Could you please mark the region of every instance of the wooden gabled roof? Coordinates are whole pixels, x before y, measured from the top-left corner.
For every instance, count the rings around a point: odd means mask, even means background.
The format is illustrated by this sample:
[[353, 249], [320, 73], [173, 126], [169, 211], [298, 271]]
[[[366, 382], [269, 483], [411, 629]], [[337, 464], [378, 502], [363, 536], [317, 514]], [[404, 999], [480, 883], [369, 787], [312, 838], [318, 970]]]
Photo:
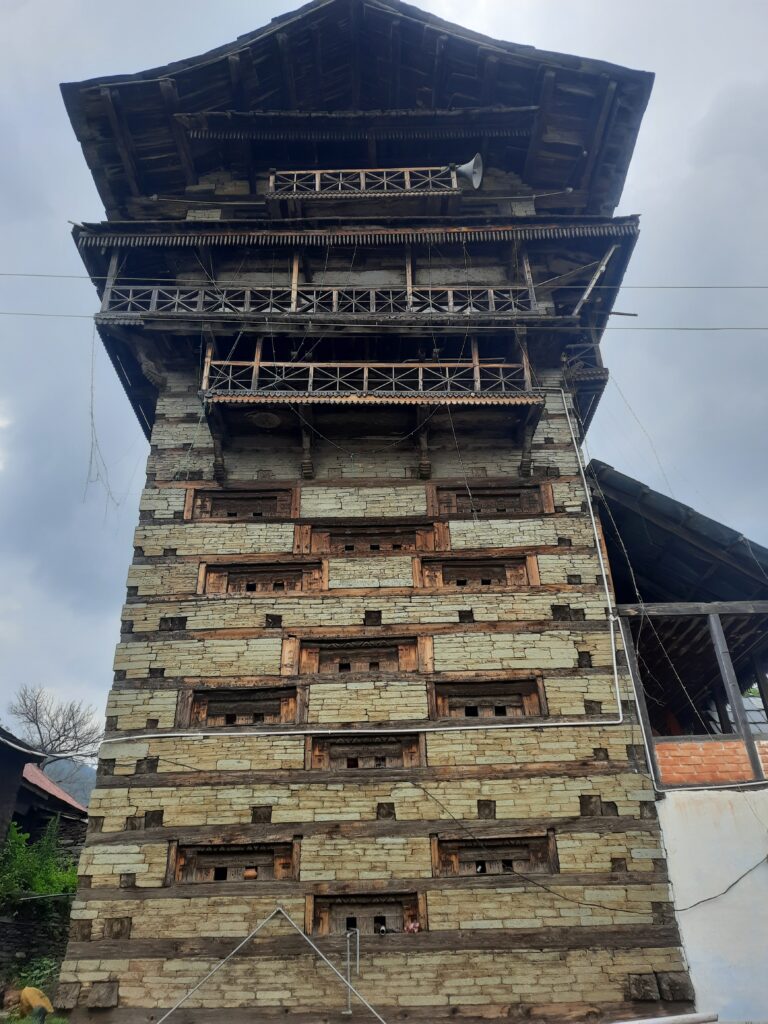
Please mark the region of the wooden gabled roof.
[[[364, 112], [370, 126], [371, 112], [381, 111], [382, 128], [392, 119], [388, 111], [430, 110], [438, 123], [457, 124], [456, 111], [498, 122], [498, 108], [507, 108], [504, 119], [523, 143], [513, 150], [525, 183], [547, 189], [573, 189], [573, 198], [564, 200], [564, 212], [611, 214], [619, 198], [653, 76], [614, 65], [498, 41], [462, 28], [396, 0], [315, 0], [300, 9], [209, 53], [136, 74], [62, 85], [64, 102], [109, 215], [116, 217], [132, 197], [180, 194], [221, 161], [222, 114], [240, 130], [282, 130], [283, 113], [313, 113]], [[269, 113], [271, 118], [252, 118], [254, 112]]]

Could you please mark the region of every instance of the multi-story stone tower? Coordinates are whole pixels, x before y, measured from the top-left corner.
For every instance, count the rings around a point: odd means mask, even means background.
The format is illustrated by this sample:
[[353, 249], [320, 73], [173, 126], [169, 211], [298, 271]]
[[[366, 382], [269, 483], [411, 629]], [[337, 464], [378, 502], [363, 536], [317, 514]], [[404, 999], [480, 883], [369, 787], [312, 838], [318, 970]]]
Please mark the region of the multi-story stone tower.
[[[107, 222], [76, 227], [75, 239], [102, 298], [98, 329], [151, 444], [100, 768], [59, 1001], [79, 1020], [155, 1022], [278, 906], [339, 966], [349, 932], [360, 935], [360, 972], [351, 979], [385, 1021], [612, 1020], [688, 1010], [693, 999], [679, 948], [653, 799], [611, 613], [610, 592], [575, 443], [588, 424], [606, 377], [597, 348], [637, 233], [636, 217], [612, 218], [652, 79], [648, 74], [483, 38], [392, 0], [319, 0], [224, 48], [150, 72], [64, 86], [66, 105], [107, 210]], [[175, 1013], [176, 1021], [337, 1021], [347, 1002], [344, 985], [280, 913]], [[374, 1018], [353, 998], [352, 1020]]]

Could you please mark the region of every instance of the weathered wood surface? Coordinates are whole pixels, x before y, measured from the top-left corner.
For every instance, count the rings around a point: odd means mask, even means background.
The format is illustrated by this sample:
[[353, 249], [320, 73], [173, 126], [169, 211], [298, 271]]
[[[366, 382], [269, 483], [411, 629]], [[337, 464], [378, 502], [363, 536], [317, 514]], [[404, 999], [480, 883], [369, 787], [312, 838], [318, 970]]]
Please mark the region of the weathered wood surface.
[[[367, 938], [361, 946], [361, 955], [366, 946], [368, 952], [414, 953], [468, 950], [492, 950], [500, 952], [515, 950], [629, 949], [675, 946], [679, 944], [679, 934], [676, 925], [638, 925], [545, 927], [533, 929], [491, 929], [456, 931], [421, 931], [417, 939], [407, 934], [389, 934]], [[105, 961], [111, 959], [202, 957], [218, 960], [227, 955], [236, 943], [230, 938], [224, 939], [197, 937], [181, 939], [172, 938], [138, 939], [115, 942], [101, 939], [97, 944], [98, 959]], [[237, 955], [244, 957], [255, 957], [268, 955], [295, 956], [305, 952], [308, 948], [301, 938], [290, 936], [277, 938], [257, 938]], [[94, 944], [86, 942], [70, 942], [66, 956], [71, 959], [92, 959], [94, 954]], [[341, 957], [346, 947], [344, 940], [328, 936], [323, 939], [323, 950], [327, 955]]]

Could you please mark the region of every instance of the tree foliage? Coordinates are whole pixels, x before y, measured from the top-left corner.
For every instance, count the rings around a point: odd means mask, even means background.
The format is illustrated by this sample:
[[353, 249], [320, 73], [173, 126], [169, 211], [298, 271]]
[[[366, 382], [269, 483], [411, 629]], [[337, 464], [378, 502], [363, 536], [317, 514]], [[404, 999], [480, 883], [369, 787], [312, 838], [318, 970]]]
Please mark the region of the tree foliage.
[[[0, 849], [0, 905], [4, 908], [17, 904], [24, 895], [43, 895], [75, 892], [77, 883], [77, 868], [69, 856], [60, 849], [58, 838], [58, 819], [51, 819], [41, 837], [35, 842], [30, 842], [29, 834], [22, 832], [15, 823], [11, 823], [6, 840]], [[49, 902], [41, 900], [41, 905]]]

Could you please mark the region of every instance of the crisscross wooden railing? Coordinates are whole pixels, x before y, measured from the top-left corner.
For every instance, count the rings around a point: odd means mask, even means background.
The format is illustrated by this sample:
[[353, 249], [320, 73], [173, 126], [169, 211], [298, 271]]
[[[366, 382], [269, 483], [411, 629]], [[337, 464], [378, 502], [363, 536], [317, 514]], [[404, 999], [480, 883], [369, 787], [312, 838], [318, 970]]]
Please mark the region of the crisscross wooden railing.
[[456, 193], [460, 191], [455, 167], [419, 167], [391, 168], [271, 171], [269, 176], [268, 195], [283, 198], [291, 197], [336, 198], [343, 196], [396, 196], [441, 193]]
[[531, 384], [525, 365], [515, 363], [462, 361], [421, 363], [339, 362], [329, 363], [311, 362], [208, 359], [206, 363], [202, 387], [205, 392], [218, 395], [269, 394], [337, 397], [347, 395], [374, 396], [434, 396], [509, 395], [530, 390]]
[[537, 312], [529, 288], [522, 286], [485, 286], [395, 287], [364, 288], [329, 285], [297, 285], [293, 287], [260, 287], [168, 286], [152, 284], [116, 285], [106, 290], [101, 313], [140, 314], [155, 314], [159, 316], [274, 314], [318, 315], [322, 314], [396, 316], [425, 315], [435, 317], [484, 314], [509, 316]]

